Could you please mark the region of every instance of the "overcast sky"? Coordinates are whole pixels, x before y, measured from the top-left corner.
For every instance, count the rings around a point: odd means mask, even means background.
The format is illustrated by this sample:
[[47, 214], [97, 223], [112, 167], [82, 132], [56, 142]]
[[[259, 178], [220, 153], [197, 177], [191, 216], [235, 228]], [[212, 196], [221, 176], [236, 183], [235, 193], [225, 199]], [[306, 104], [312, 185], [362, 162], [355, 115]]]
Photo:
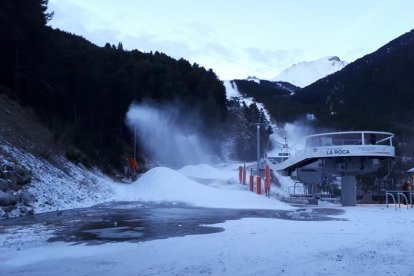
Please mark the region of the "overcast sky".
[[163, 52], [175, 58], [183, 58], [214, 70], [222, 80], [246, 77], [252, 75], [265, 79], [274, 78], [281, 70], [298, 62], [315, 60], [322, 57], [335, 55], [346, 61], [350, 62], [377, 49], [391, 40], [414, 28], [414, 1], [410, 0], [301, 0], [162, 0], [49, 0], [49, 10], [56, 13], [49, 25], [83, 36], [101, 47], [107, 42], [114, 44], [123, 43], [124, 48], [129, 50], [136, 49], [146, 52], [155, 51]]

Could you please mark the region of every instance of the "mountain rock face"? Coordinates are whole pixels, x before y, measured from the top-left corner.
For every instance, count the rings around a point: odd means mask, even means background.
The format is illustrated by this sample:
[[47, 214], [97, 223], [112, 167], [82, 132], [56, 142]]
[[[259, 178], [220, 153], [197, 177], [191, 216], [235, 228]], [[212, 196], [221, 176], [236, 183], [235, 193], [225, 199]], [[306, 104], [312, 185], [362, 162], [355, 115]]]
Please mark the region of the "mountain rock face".
[[341, 58], [334, 56], [332, 57], [325, 57], [314, 61], [306, 62], [302, 62], [294, 65], [284, 70], [278, 75], [271, 80], [276, 81], [281, 81], [288, 82], [294, 85], [299, 87], [303, 87], [307, 86], [316, 81], [326, 76], [334, 73], [344, 68], [348, 63], [339, 59]]

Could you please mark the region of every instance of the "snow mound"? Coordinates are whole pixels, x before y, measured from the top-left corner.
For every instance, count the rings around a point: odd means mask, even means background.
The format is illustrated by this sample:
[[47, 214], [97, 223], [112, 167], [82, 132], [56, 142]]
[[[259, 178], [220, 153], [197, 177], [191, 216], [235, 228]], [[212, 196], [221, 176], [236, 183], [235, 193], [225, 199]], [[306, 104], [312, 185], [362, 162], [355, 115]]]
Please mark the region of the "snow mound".
[[237, 178], [238, 176], [238, 170], [234, 170], [234, 169], [229, 171], [223, 170], [218, 169], [206, 164], [200, 164], [198, 165], [189, 165], [184, 167], [179, 170], [182, 174], [188, 177], [204, 179], [228, 179]]
[[206, 186], [188, 178], [178, 171], [173, 170], [165, 167], [157, 167], [144, 174], [135, 182], [129, 186], [119, 187], [116, 198], [118, 200], [129, 200], [146, 201], [163, 202], [167, 201], [174, 202], [183, 202], [192, 205], [201, 207], [222, 208], [253, 209], [292, 209], [292, 207], [275, 199], [271, 199], [257, 195], [246, 190], [231, 190], [214, 188]]

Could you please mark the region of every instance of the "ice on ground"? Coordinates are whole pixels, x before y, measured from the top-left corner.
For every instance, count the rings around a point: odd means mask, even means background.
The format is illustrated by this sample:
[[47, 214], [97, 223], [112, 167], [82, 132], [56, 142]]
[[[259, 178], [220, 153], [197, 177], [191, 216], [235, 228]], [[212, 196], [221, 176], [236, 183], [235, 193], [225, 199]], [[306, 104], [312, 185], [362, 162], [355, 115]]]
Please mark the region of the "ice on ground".
[[[81, 244], [50, 243], [40, 247], [24, 248], [0, 248], [1, 271], [5, 275], [201, 275], [364, 275], [413, 275], [414, 269], [410, 263], [410, 258], [414, 244], [412, 239], [407, 238], [407, 231], [414, 226], [413, 215], [414, 209], [403, 209], [397, 210], [380, 207], [357, 206], [344, 209], [346, 213], [338, 217], [346, 220], [328, 221], [298, 221], [262, 218], [251, 218], [227, 221], [213, 226], [223, 227], [226, 231], [205, 235], [195, 235], [150, 241], [141, 243], [109, 243], [92, 246]], [[0, 236], [0, 244], [4, 237]]]

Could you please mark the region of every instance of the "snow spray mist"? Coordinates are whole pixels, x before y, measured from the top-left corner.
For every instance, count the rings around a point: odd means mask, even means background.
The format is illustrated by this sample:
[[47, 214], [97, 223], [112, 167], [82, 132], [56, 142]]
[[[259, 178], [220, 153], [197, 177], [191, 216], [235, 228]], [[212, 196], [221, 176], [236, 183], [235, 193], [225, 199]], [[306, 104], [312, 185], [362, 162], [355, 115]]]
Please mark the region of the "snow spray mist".
[[187, 114], [187, 116], [179, 116], [183, 114], [178, 108], [171, 105], [158, 105], [146, 103], [140, 104], [132, 104], [129, 109], [126, 116], [126, 123], [133, 134], [135, 130], [137, 137], [147, 153], [153, 159], [168, 167], [177, 168], [190, 164], [210, 163], [211, 158], [207, 141], [202, 136], [199, 131], [200, 129], [194, 114]]

